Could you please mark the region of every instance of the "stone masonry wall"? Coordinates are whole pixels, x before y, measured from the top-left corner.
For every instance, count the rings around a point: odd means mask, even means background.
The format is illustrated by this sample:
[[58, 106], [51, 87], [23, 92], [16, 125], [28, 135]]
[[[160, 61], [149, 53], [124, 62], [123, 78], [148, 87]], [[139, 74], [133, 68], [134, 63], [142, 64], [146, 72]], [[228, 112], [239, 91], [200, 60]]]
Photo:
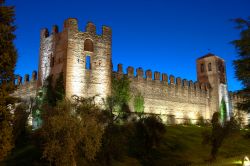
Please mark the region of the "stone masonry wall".
[[[126, 75], [129, 77], [130, 81], [132, 96], [136, 95], [140, 92], [144, 98], [144, 113], [156, 114], [160, 115], [163, 120], [168, 123], [172, 123], [170, 117], [174, 117], [176, 123], [182, 123], [186, 120], [190, 119], [192, 123], [196, 123], [199, 116], [203, 116], [205, 120], [211, 118], [209, 107], [209, 90], [206, 84], [199, 84], [198, 82], [188, 81], [186, 79], [176, 78], [171, 75], [168, 80], [167, 74], [161, 74], [158, 72], [154, 72], [154, 79], [152, 76], [152, 71], [148, 69], [145, 73], [146, 77], [144, 77], [143, 69], [139, 68], [136, 71], [136, 77], [134, 74], [134, 67], [128, 67]], [[118, 66], [118, 71], [113, 74], [118, 75], [124, 74], [122, 71], [122, 66], [120, 63]], [[130, 104], [129, 104], [132, 111], [134, 111], [133, 101], [133, 97], [132, 98]]]
[[[90, 97], [97, 96], [97, 102], [101, 103], [103, 98], [104, 99], [111, 94], [111, 74], [120, 75], [126, 74], [131, 81], [131, 86], [132, 96], [136, 96], [140, 92], [144, 97], [145, 105], [144, 113], [160, 114], [163, 120], [169, 123], [181, 123], [186, 119], [191, 119], [194, 124], [200, 115], [205, 119], [211, 119], [213, 112], [218, 111], [220, 104], [220, 90], [219, 88], [221, 84], [227, 84], [224, 60], [210, 53], [198, 59], [197, 60], [197, 80], [200, 82], [187, 81], [186, 79], [176, 78], [170, 74], [169, 79], [167, 74], [162, 74], [148, 70], [144, 73], [142, 68], [136, 69], [136, 75], [134, 75], [134, 67], [127, 67], [127, 73], [123, 73], [121, 64], [119, 64], [117, 72], [112, 71], [112, 35], [111, 28], [102, 25], [102, 34], [96, 34], [96, 27], [92, 22], [87, 23], [84, 31], [79, 30], [77, 18], [70, 18], [64, 21], [63, 29], [60, 33], [57, 26], [53, 26], [51, 34], [46, 28], [42, 30], [40, 36], [40, 56], [38, 78], [38, 87], [42, 86], [44, 81], [49, 75], [53, 75], [53, 82], [59, 74], [63, 71], [66, 96], [68, 99], [73, 95], [84, 97]], [[15, 94], [20, 95], [23, 91], [27, 92], [31, 89], [35, 89], [35, 85], [23, 83]], [[229, 103], [232, 103], [232, 109], [236, 110], [235, 105], [239, 98], [231, 98]], [[87, 68], [87, 57], [90, 57], [90, 68]], [[130, 103], [131, 110], [134, 111], [133, 101], [133, 97]], [[203, 72], [202, 70], [201, 66], [205, 67]], [[229, 96], [226, 92], [224, 96]]]
[[18, 76], [16, 84], [17, 88], [12, 95], [12, 96], [21, 98], [21, 100], [30, 102], [28, 101], [32, 98], [34, 98], [36, 97], [37, 85], [37, 72], [35, 71], [33, 71], [31, 80], [29, 79], [29, 75], [27, 74], [25, 75], [24, 80], [23, 82], [21, 76]]
[[40, 47], [39, 62], [38, 79], [38, 83], [41, 87], [42, 86], [44, 81], [50, 74], [50, 68], [51, 58], [50, 58], [53, 53], [53, 42], [54, 36], [49, 36], [49, 33], [47, 29], [43, 29], [42, 31], [41, 29], [40, 40]]
[[[39, 76], [39, 86], [43, 85], [43, 81], [50, 75], [54, 75], [52, 76], [54, 83], [60, 72], [63, 72], [64, 76], [65, 89], [67, 98], [70, 98], [74, 95], [85, 97], [97, 96], [97, 101], [100, 102], [110, 94], [111, 88], [111, 37], [112, 33], [110, 27], [103, 26], [101, 35], [96, 35], [96, 28], [94, 24], [90, 22], [85, 26], [85, 31], [80, 31], [78, 27], [78, 21], [74, 18], [70, 18], [65, 20], [63, 29], [60, 33], [57, 26], [53, 26], [51, 35], [46, 28], [41, 31], [40, 53]], [[90, 57], [90, 69], [86, 69], [87, 57]]]
[[[98, 103], [102, 102], [102, 98], [106, 98], [110, 94], [111, 90], [111, 29], [107, 27], [103, 26], [102, 35], [97, 35], [96, 32], [95, 27], [93, 23], [88, 23], [86, 27], [86, 31], [84, 32], [79, 31], [78, 28], [77, 21], [73, 19], [75, 28], [71, 28], [69, 32], [68, 39], [68, 45], [66, 71], [66, 95], [69, 99], [72, 95], [76, 95], [84, 97], [88, 97], [97, 96], [96, 98]], [[90, 69], [86, 68], [87, 60], [87, 56], [91, 57], [90, 58]], [[84, 43], [88, 40], [89, 44], [94, 46], [88, 46]], [[72, 27], [72, 25], [69, 26]]]

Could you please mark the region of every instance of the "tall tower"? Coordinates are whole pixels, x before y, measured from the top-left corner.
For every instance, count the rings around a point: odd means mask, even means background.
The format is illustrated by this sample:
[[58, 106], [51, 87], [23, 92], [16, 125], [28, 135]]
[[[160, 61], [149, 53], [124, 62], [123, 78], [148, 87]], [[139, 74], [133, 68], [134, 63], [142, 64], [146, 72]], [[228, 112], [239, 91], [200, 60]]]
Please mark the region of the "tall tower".
[[96, 35], [96, 28], [94, 24], [90, 22], [85, 26], [85, 31], [80, 31], [78, 28], [78, 22], [75, 18], [70, 18], [65, 20], [62, 32], [58, 32], [58, 28], [53, 28], [51, 36], [49, 34], [47, 28], [41, 31], [40, 53], [39, 74], [39, 85], [43, 85], [45, 78], [50, 75], [53, 75], [53, 82], [60, 72], [63, 72], [65, 89], [67, 98], [70, 98], [74, 95], [85, 97], [91, 97], [96, 96], [96, 101], [101, 102], [103, 97], [105, 99], [111, 92], [111, 75], [112, 71], [111, 62], [111, 47], [112, 33], [110, 28], [106, 26], [102, 26], [102, 35]]
[[210, 109], [212, 113], [217, 112], [215, 111], [220, 111], [220, 107], [222, 103], [223, 99], [225, 101], [227, 112], [227, 117], [229, 118], [230, 113], [229, 112], [231, 111], [229, 105], [229, 99], [227, 87], [226, 71], [225, 64], [224, 60], [213, 54], [210, 53], [206, 55], [201, 57], [196, 60], [197, 80], [201, 83], [209, 83], [210, 89], [211, 87], [210, 94]]

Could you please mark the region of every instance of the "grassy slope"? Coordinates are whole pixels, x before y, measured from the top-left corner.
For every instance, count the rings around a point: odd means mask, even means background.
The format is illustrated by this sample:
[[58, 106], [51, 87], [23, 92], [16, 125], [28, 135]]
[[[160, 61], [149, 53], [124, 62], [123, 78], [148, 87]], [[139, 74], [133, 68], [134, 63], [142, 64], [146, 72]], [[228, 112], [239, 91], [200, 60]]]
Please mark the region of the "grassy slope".
[[[194, 126], [168, 126], [166, 134], [161, 146], [154, 156], [155, 161], [154, 165], [160, 166], [189, 165], [209, 165], [204, 161], [209, 158], [210, 150], [210, 145], [202, 145], [202, 131], [207, 130], [207, 128], [200, 127]], [[250, 158], [250, 139], [247, 139], [242, 136], [245, 131], [240, 132], [232, 135], [224, 141], [222, 146], [219, 151], [217, 162], [210, 165], [219, 165], [217, 166], [226, 165], [238, 165], [233, 163], [233, 161], [241, 160], [247, 154]], [[8, 165], [27, 165], [27, 163], [31, 164], [33, 159], [39, 157], [39, 153], [35, 147], [29, 145], [22, 148], [18, 148], [11, 156], [8, 161]], [[141, 165], [137, 159], [129, 157], [124, 157], [124, 160], [121, 162], [115, 162], [114, 165], [117, 166], [123, 166], [130, 165], [137, 166]]]
[[[167, 126], [167, 132], [164, 139], [163, 144], [160, 148], [159, 153], [159, 157], [156, 161], [154, 165], [160, 166], [175, 165], [219, 165], [217, 166], [226, 165], [237, 165], [235, 161], [239, 161], [246, 155], [250, 156], [250, 139], [243, 138], [244, 131], [237, 133], [233, 134], [223, 142], [222, 146], [219, 151], [218, 158], [216, 162], [210, 164], [204, 161], [209, 159], [210, 149], [210, 145], [202, 145], [202, 134], [201, 136], [202, 131], [207, 130], [207, 128], [200, 127], [194, 126]], [[140, 165], [135, 159], [131, 158], [126, 158], [123, 163], [116, 163], [115, 165], [123, 166], [128, 165]]]
[[[167, 127], [166, 140], [170, 145], [179, 142], [181, 147], [179, 150], [173, 151], [181, 160], [185, 161], [185, 160], [189, 161], [194, 165], [206, 165], [205, 160], [209, 159], [210, 149], [210, 145], [202, 145], [202, 131], [206, 130], [206, 128], [194, 126], [171, 126]], [[219, 151], [218, 156], [217, 162], [212, 165], [232, 165], [233, 161], [240, 160], [246, 155], [250, 156], [250, 139], [246, 139], [243, 137], [244, 131], [239, 132], [241, 133], [235, 133], [231, 135], [226, 139], [224, 141]]]

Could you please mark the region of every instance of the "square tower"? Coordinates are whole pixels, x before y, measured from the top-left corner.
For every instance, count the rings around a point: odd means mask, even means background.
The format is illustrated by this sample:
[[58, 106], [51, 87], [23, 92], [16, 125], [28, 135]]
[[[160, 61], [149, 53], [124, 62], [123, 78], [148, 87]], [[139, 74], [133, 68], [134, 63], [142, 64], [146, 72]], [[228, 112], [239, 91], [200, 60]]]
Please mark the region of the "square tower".
[[100, 102], [108, 96], [111, 92], [111, 75], [112, 71], [111, 64], [111, 47], [112, 33], [110, 28], [106, 26], [102, 26], [102, 35], [96, 35], [96, 28], [94, 24], [90, 22], [85, 26], [85, 31], [79, 31], [78, 26], [78, 20], [71, 18], [65, 20], [62, 32], [58, 32], [57, 26], [54, 26], [51, 35], [46, 28], [41, 31], [40, 50], [39, 77], [39, 86], [43, 85], [46, 78], [51, 74], [54, 82], [60, 73], [63, 72], [66, 97], [70, 98], [74, 95], [85, 97], [91, 97], [96, 96], [96, 101]]
[[213, 54], [210, 53], [206, 55], [201, 57], [196, 60], [197, 80], [201, 83], [208, 83], [211, 89], [210, 92], [210, 108], [212, 112], [213, 113], [217, 111], [220, 111], [220, 107], [223, 100], [225, 101], [227, 111], [227, 115], [228, 119], [230, 115], [229, 112], [231, 111], [229, 105], [229, 99], [227, 87], [226, 71], [225, 64], [224, 60], [217, 56]]

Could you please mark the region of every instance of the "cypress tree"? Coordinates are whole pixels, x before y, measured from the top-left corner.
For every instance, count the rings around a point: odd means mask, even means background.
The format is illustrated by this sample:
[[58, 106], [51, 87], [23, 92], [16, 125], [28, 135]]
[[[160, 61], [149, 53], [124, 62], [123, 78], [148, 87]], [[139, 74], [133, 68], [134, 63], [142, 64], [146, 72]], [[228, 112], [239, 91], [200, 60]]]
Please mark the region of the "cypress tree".
[[237, 51], [239, 56], [238, 59], [233, 62], [234, 65], [236, 78], [242, 83], [243, 87], [243, 89], [239, 92], [245, 99], [243, 102], [238, 104], [239, 108], [247, 112], [250, 112], [250, 18], [249, 16], [247, 20], [240, 18], [234, 19], [237, 25], [236, 29], [237, 28], [241, 30], [240, 34], [240, 38], [232, 42], [235, 47]]
[[0, 161], [4, 159], [8, 154], [13, 147], [12, 118], [8, 105], [11, 104], [11, 98], [9, 95], [14, 88], [13, 84], [14, 78], [14, 71], [17, 58], [17, 52], [13, 42], [15, 38], [14, 32], [16, 28], [15, 24], [14, 26], [15, 15], [13, 6], [6, 6], [4, 0], [0, 0]]

